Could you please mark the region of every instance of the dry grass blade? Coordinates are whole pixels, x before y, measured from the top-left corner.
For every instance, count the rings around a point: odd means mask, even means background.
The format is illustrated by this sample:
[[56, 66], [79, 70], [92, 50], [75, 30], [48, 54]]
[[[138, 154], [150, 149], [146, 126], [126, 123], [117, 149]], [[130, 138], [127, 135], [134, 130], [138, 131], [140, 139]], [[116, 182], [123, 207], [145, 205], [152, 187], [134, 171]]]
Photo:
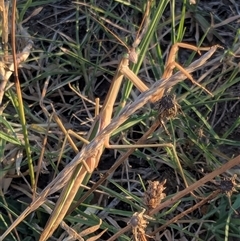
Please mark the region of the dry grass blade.
[[96, 235], [91, 237], [91, 238], [84, 239], [84, 237], [90, 234], [92, 234], [99, 229], [102, 223], [102, 221], [103, 220], [99, 219], [99, 224], [93, 226], [84, 230], [79, 233], [78, 233], [71, 228], [71, 231], [68, 226], [63, 222], [61, 222], [65, 224], [64, 225], [60, 225], [70, 234], [70, 237], [68, 237], [68, 240], [75, 240], [77, 239], [81, 241], [87, 240], [85, 241], [94, 241], [99, 239], [107, 230], [108, 229], [106, 229], [102, 231]]
[[100, 227], [102, 223], [102, 222], [101, 218], [99, 224], [96, 225], [89, 228], [88, 228], [80, 233], [82, 235], [80, 236], [85, 236], [94, 232], [98, 230]]
[[[84, 237], [85, 236], [91, 234], [99, 229], [102, 223], [102, 221], [100, 218], [99, 222], [100, 220], [99, 224], [98, 224], [86, 229], [79, 234]], [[103, 234], [104, 233], [105, 233], [107, 229], [104, 230], [97, 235], [96, 235], [93, 237], [87, 239], [87, 241], [94, 241], [99, 239]]]

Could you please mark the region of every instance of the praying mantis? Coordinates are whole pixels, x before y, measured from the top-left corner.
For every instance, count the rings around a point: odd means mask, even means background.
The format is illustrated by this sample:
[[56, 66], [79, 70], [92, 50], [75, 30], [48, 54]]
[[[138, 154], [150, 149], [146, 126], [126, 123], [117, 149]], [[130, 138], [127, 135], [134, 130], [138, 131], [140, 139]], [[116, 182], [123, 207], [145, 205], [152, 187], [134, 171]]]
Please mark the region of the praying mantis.
[[[64, 218], [74, 198], [85, 178], [89, 179], [90, 175], [98, 165], [101, 156], [104, 148], [127, 148], [127, 146], [121, 146], [109, 145], [109, 141], [110, 135], [106, 135], [101, 145], [94, 153], [75, 169], [71, 179], [63, 189], [60, 197], [57, 202], [56, 207], [52, 213], [39, 240], [44, 241], [48, 239]], [[132, 81], [136, 88], [142, 92], [146, 91], [149, 89], [138, 77], [135, 73], [133, 73], [129, 67], [129, 62], [137, 63], [137, 58], [136, 49], [141, 40], [144, 30], [135, 41], [132, 46], [132, 48], [128, 48], [128, 54], [122, 58], [117, 69], [101, 111], [89, 136], [90, 141], [93, 138], [95, 138], [91, 135], [95, 129], [94, 135], [95, 137], [103, 130], [108, 126], [111, 121], [113, 109], [113, 107], [124, 76], [125, 77]], [[179, 47], [190, 49], [197, 52], [210, 50], [212, 48], [201, 48], [191, 45], [183, 43], [177, 43], [172, 46], [166, 65], [166, 69], [161, 79], [167, 79], [172, 75], [174, 67], [177, 67], [188, 78], [194, 83], [204, 89], [207, 93], [212, 94], [203, 87], [199, 85], [185, 69], [175, 62], [176, 55]], [[163, 87], [156, 95], [152, 95], [150, 102], [154, 103], [163, 97], [165, 90]], [[148, 2], [144, 18], [144, 25], [143, 29], [145, 29], [148, 21], [147, 19], [150, 7], [150, 2]], [[147, 147], [146, 143], [145, 145], [139, 145], [131, 146], [131, 148]], [[161, 144], [156, 144], [156, 146], [161, 146]]]
[[[140, 38], [137, 38], [132, 48], [128, 48], [128, 55], [123, 57], [119, 64], [99, 116], [98, 116], [89, 136], [90, 143], [84, 146], [83, 151], [92, 149], [82, 156], [84, 157], [73, 159], [78, 161], [67, 171], [68, 167], [59, 175], [51, 185], [46, 187], [36, 200], [35, 199], [31, 205], [32, 207], [36, 208], [44, 202], [42, 199], [51, 193], [50, 189], [54, 187], [58, 183], [64, 182], [64, 187], [52, 213], [40, 237], [39, 241], [45, 241], [51, 236], [64, 218], [70, 207], [77, 192], [78, 192], [80, 185], [87, 181], [98, 164], [101, 156], [105, 148], [125, 148], [128, 146], [117, 146], [109, 145], [109, 139], [113, 130], [111, 118], [112, 118], [113, 107], [120, 87], [124, 76], [125, 77], [132, 81], [135, 86], [142, 92], [147, 93], [146, 102], [142, 102], [140, 106], [149, 101], [153, 103], [161, 99], [164, 95], [165, 89], [164, 85], [172, 75], [174, 67], [177, 67], [183, 74], [178, 74], [179, 77], [184, 78], [189, 78], [194, 83], [198, 85], [202, 88], [192, 77], [188, 71], [175, 62], [175, 58], [179, 47], [187, 48], [197, 52], [202, 51], [208, 51], [208, 54], [202, 57], [198, 64], [194, 65], [192, 71], [204, 64], [207, 59], [216, 51], [217, 46], [206, 48], [200, 48], [183, 43], [177, 43], [173, 45], [168, 58], [165, 71], [162, 77], [163, 83], [158, 90], [149, 89], [129, 67], [129, 61], [136, 62], [136, 49], [143, 34], [140, 34]], [[147, 23], [147, 17], [150, 7], [150, 2], [148, 2], [144, 19], [144, 22]], [[138, 145], [132, 146], [129, 148], [134, 148], [147, 147], [146, 143], [143, 145]], [[123, 122], [125, 118], [117, 117]], [[93, 143], [96, 145], [94, 149], [91, 147]], [[131, 107], [126, 107], [125, 111], [129, 110]], [[68, 136], [67, 132], [63, 129], [64, 133]], [[175, 83], [181, 81], [175, 79]], [[161, 146], [161, 144], [157, 144], [154, 146]], [[144, 99], [144, 94], [141, 99], [142, 100]], [[68, 174], [68, 178], [64, 176]], [[121, 115], [124, 115], [124, 110]], [[144, 25], [143, 29], [147, 27]], [[205, 91], [209, 92], [204, 88]], [[148, 146], [153, 146], [152, 144]]]

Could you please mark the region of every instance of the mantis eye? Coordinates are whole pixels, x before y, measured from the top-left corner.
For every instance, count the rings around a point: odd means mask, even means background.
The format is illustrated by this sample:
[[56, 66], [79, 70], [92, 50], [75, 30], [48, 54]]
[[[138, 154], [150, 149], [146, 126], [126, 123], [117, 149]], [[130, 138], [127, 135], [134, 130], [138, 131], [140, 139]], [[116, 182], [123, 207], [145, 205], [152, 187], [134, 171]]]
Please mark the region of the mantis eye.
[[139, 50], [139, 49], [136, 50], [135, 48], [131, 48], [129, 52], [129, 61], [134, 62], [132, 63], [137, 63], [138, 59], [138, 55], [140, 51]]

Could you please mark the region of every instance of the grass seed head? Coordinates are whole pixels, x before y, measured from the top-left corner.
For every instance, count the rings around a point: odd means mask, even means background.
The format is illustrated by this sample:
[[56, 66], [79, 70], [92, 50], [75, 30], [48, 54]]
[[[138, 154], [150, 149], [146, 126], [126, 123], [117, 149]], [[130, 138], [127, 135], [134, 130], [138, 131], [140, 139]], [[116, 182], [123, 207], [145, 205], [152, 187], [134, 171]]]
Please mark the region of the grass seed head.
[[165, 180], [161, 182], [157, 181], [148, 181], [149, 185], [148, 188], [145, 193], [144, 198], [144, 202], [146, 206], [150, 209], [154, 209], [155, 208], [160, 204], [162, 199], [166, 197], [166, 194], [162, 192], [166, 189], [165, 188], [164, 186], [166, 182], [166, 178]]
[[159, 118], [161, 121], [165, 119], [171, 119], [175, 117], [177, 115], [179, 107], [178, 102], [177, 104], [175, 95], [165, 95], [159, 102], [158, 113], [159, 111]]

